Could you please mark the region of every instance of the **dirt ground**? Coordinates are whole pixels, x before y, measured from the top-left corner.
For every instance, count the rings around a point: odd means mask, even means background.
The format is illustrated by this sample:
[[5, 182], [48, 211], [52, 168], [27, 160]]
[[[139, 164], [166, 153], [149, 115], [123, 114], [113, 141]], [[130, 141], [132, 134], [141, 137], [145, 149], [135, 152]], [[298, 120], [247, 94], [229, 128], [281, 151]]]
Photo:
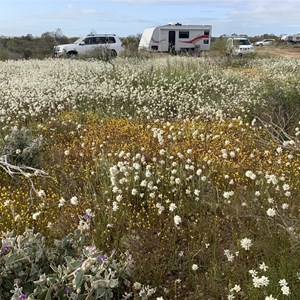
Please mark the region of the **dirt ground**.
[[300, 47], [298, 48], [281, 48], [273, 47], [263, 46], [261, 47], [256, 47], [255, 51], [256, 50], [258, 54], [267, 55], [272, 55], [288, 57], [293, 58], [299, 58], [300, 60]]

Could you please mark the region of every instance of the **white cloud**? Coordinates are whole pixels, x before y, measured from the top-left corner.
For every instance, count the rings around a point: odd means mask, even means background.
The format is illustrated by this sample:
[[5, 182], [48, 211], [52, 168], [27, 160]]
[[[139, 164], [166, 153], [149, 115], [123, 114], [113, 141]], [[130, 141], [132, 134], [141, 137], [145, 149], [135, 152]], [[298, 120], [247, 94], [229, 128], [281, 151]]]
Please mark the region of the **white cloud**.
[[97, 13], [98, 12], [94, 9], [83, 8], [85, 9], [81, 9], [80, 13], [84, 15], [93, 15]]

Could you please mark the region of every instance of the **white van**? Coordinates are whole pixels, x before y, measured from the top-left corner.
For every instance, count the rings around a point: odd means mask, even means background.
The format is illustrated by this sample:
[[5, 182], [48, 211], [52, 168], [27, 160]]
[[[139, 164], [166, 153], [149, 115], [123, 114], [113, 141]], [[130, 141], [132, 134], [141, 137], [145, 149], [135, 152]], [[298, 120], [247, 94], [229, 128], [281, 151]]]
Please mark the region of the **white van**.
[[232, 37], [234, 38], [229, 38], [227, 39], [226, 48], [226, 54], [233, 55], [237, 55], [239, 56], [247, 54], [252, 53], [254, 52], [254, 48], [252, 44], [249, 40], [248, 38], [242, 37]]

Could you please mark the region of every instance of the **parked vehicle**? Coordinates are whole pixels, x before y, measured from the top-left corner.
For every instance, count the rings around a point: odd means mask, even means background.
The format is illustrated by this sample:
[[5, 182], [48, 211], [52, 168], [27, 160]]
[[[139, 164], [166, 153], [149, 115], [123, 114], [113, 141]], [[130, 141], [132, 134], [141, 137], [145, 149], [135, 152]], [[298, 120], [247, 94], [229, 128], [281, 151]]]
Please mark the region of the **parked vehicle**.
[[162, 52], [177, 53], [184, 52], [193, 53], [197, 53], [201, 51], [205, 51], [210, 49], [211, 40], [212, 26], [210, 25], [183, 25], [179, 23], [173, 25], [171, 24], [149, 28], [145, 29], [142, 35], [139, 45], [139, 50], [153, 51]]
[[262, 39], [264, 40], [255, 42], [255, 46], [264, 46], [272, 44], [275, 40], [273, 39]]
[[300, 33], [297, 34], [290, 35], [286, 35], [281, 38], [281, 40], [291, 43], [295, 44], [300, 43]]
[[69, 57], [79, 55], [86, 55], [95, 51], [99, 49], [104, 51], [112, 56], [116, 56], [121, 54], [124, 49], [121, 41], [119, 37], [114, 34], [90, 34], [86, 36], [81, 38], [80, 38], [71, 44], [67, 44], [55, 46], [53, 50], [54, 56], [59, 57], [63, 55], [67, 55]]
[[231, 55], [240, 56], [254, 52], [254, 48], [252, 44], [249, 40], [248, 38], [242, 37], [231, 37], [233, 38], [228, 38], [226, 44], [226, 54]]

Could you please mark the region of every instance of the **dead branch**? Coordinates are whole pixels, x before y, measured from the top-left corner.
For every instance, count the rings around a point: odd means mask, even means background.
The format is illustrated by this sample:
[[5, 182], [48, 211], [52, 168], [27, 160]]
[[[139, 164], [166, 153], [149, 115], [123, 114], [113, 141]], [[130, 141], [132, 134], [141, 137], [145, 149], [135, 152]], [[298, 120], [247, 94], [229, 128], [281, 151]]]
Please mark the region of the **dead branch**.
[[28, 181], [30, 185], [30, 193], [31, 203], [27, 210], [25, 214], [27, 214], [30, 210], [30, 209], [33, 205], [33, 201], [32, 192], [34, 192], [38, 197], [38, 192], [33, 181], [33, 177], [50, 177], [47, 173], [42, 170], [35, 168], [27, 166], [20, 166], [14, 165], [8, 162], [7, 157], [7, 155], [3, 155], [1, 156], [0, 157], [0, 166], [7, 174], [13, 178], [17, 176], [21, 176], [28, 180]]
[[[279, 125], [274, 122], [273, 121], [272, 117], [268, 115], [265, 115], [268, 117], [268, 121], [263, 120], [257, 116], [255, 117], [263, 126], [266, 132], [269, 136], [271, 140], [272, 141], [276, 144], [284, 149], [299, 152], [300, 150], [300, 141], [296, 136], [292, 136], [292, 135], [286, 132], [285, 127], [286, 123], [283, 119], [283, 123], [279, 123]], [[261, 140], [264, 144], [269, 143], [265, 140], [261, 139]]]

